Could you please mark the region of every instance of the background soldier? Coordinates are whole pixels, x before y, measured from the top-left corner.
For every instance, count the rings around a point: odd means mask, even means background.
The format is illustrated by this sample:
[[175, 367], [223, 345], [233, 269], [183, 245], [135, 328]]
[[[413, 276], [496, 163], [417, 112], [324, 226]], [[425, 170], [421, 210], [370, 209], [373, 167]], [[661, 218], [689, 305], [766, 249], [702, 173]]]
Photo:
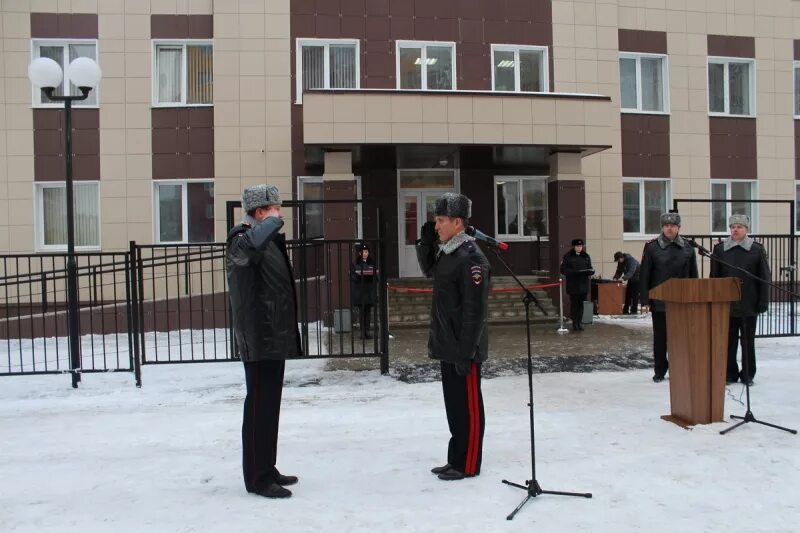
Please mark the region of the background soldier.
[[679, 234], [681, 219], [679, 213], [666, 213], [661, 216], [662, 234], [645, 244], [640, 271], [640, 281], [642, 313], [652, 310], [653, 334], [654, 369], [653, 381], [657, 383], [663, 381], [668, 370], [667, 347], [667, 335], [665, 305], [661, 300], [649, 300], [649, 290], [672, 278], [697, 278], [698, 274], [695, 250]]
[[570, 315], [572, 323], [573, 331], [583, 331], [582, 322], [586, 297], [591, 288], [590, 279], [594, 272], [590, 257], [586, 251], [583, 239], [572, 239], [572, 249], [563, 256], [560, 271], [566, 278], [566, 291], [570, 298]]
[[421, 229], [421, 239], [417, 241], [417, 253], [420, 266], [425, 275], [434, 278], [428, 349], [428, 357], [441, 361], [442, 386], [448, 423], [451, 436], [448, 448], [447, 464], [431, 469], [441, 480], [458, 480], [479, 474], [482, 460], [482, 445], [485, 426], [483, 400], [481, 390], [481, 365], [488, 357], [487, 305], [490, 268], [487, 259], [471, 237], [464, 233], [471, 213], [471, 201], [464, 195], [446, 192], [435, 204], [436, 223], [426, 222]]
[[247, 391], [244, 404], [242, 432], [244, 481], [248, 492], [271, 498], [283, 498], [291, 496], [291, 492], [283, 486], [297, 483], [297, 477], [282, 475], [276, 468], [278, 429], [285, 363], [285, 359], [302, 354], [297, 322], [294, 278], [286, 250], [284, 235], [278, 233], [284, 223], [280, 211], [280, 195], [276, 186], [260, 185], [244, 189], [242, 205], [247, 214], [241, 223], [232, 229], [227, 238], [227, 272], [234, 333], [240, 356], [244, 364]]
[[614, 254], [614, 259], [617, 264], [617, 268], [613, 278], [615, 280], [622, 280], [625, 285], [625, 300], [623, 308], [623, 314], [637, 314], [638, 309], [639, 295], [640, 264], [634, 257], [629, 254], [619, 251]]
[[[742, 382], [751, 384], [756, 372], [756, 362], [754, 340], [757, 322], [757, 315], [767, 311], [770, 299], [770, 287], [765, 283], [757, 282], [740, 271], [712, 259], [710, 273], [711, 277], [738, 277], [741, 281], [741, 300], [731, 303], [728, 346], [727, 383], [736, 383], [740, 378]], [[735, 267], [741, 268], [770, 283], [771, 273], [767, 258], [767, 254], [763, 246], [748, 236], [750, 221], [748, 215], [732, 215], [729, 219], [730, 238], [716, 245], [713, 250], [713, 256]], [[747, 354], [747, 375], [739, 370], [736, 359], [739, 341], [741, 343], [743, 364], [746, 350]]]

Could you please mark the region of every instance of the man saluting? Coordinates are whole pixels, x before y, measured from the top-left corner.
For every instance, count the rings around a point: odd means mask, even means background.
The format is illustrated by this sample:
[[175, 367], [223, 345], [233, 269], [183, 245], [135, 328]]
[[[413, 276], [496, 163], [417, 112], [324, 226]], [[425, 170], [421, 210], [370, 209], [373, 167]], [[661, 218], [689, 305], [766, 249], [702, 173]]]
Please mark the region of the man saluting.
[[448, 447], [447, 464], [431, 469], [441, 480], [458, 480], [480, 474], [482, 446], [485, 425], [483, 400], [481, 390], [481, 365], [488, 357], [487, 307], [490, 267], [485, 255], [465, 231], [471, 212], [471, 201], [464, 195], [446, 192], [435, 203], [435, 224], [429, 221], [423, 225], [416, 247], [420, 267], [426, 276], [433, 277], [433, 294], [428, 345], [428, 357], [440, 361], [445, 407], [451, 436]]

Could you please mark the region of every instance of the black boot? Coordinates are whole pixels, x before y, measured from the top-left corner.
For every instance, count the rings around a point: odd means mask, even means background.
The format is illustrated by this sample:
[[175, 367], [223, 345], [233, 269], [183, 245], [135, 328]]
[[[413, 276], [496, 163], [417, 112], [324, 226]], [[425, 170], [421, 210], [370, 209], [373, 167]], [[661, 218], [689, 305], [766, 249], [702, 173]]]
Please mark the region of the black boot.
[[439, 474], [438, 477], [439, 479], [447, 481], [458, 480], [464, 479], [466, 476], [464, 473], [451, 467], [447, 470]]
[[431, 468], [431, 473], [436, 474], [436, 475], [441, 474], [452, 468], [450, 464], [448, 463], [442, 466]]
[[255, 493], [261, 496], [269, 498], [287, 498], [292, 496], [292, 492], [288, 489], [285, 488], [274, 482], [264, 488], [259, 490], [256, 490]]

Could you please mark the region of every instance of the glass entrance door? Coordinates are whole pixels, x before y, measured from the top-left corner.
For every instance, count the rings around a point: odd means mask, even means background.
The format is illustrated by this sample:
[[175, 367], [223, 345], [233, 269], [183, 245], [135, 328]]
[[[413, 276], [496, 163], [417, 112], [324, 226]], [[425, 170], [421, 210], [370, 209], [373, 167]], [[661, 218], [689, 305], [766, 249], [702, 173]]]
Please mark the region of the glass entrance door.
[[421, 226], [427, 221], [434, 221], [434, 215], [435, 203], [444, 191], [433, 191], [427, 190], [401, 190], [399, 211], [400, 229], [399, 227], [400, 255], [399, 273], [401, 277], [422, 277], [423, 275], [419, 267], [416, 254], [415, 243], [419, 236]]

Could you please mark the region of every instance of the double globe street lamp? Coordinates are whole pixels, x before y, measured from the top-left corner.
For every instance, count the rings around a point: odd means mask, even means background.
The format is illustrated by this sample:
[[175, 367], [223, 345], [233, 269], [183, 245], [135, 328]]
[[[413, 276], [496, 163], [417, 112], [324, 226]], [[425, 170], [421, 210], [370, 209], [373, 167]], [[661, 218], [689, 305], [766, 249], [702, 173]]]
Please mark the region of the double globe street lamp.
[[87, 99], [91, 90], [97, 86], [101, 77], [101, 69], [94, 60], [86, 57], [79, 57], [72, 61], [66, 69], [69, 82], [78, 87], [81, 94], [66, 96], [57, 95], [56, 90], [64, 80], [64, 73], [60, 65], [51, 58], [41, 57], [32, 61], [28, 68], [28, 77], [34, 86], [41, 88], [51, 102], [64, 102], [66, 191], [67, 243], [67, 285], [69, 349], [73, 388], [77, 388], [80, 377], [79, 371], [81, 367], [80, 332], [78, 297], [77, 267], [75, 253], [74, 207], [72, 164], [72, 137], [71, 114], [73, 102]]

